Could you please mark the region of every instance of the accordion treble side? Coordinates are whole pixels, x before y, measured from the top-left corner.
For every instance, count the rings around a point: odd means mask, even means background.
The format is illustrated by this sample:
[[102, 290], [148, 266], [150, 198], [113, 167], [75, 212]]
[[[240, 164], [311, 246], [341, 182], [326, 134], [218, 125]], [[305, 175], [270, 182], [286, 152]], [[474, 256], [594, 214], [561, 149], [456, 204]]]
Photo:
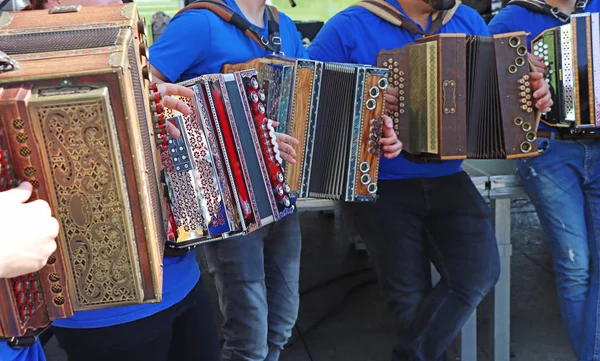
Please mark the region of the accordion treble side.
[[[3, 166], [13, 171], [15, 180], [31, 182], [34, 188], [32, 199], [42, 199], [48, 202], [60, 225], [57, 250], [42, 270], [22, 277], [1, 280], [0, 297], [7, 306], [0, 314], [0, 337], [28, 336], [59, 318], [67, 317], [78, 311], [161, 301], [162, 291], [162, 255], [166, 233], [163, 201], [159, 191], [158, 167], [160, 160], [156, 145], [158, 134], [154, 127], [158, 121], [159, 100], [150, 94], [150, 76], [147, 70], [147, 54], [140, 21], [134, 4], [100, 7], [62, 7], [47, 11], [31, 11], [13, 14], [12, 22], [0, 30], [0, 45], [19, 66], [14, 70], [0, 73], [0, 102]], [[20, 46], [14, 45], [18, 38], [26, 39]]]
[[571, 131], [595, 131], [600, 125], [600, 15], [596, 13], [572, 14], [571, 23], [546, 30], [532, 40], [531, 45], [532, 52], [538, 56], [543, 56], [547, 69], [546, 78], [551, 88], [552, 99], [554, 104], [549, 112], [542, 116], [542, 121], [546, 124], [554, 127], [565, 128]]
[[168, 152], [163, 152], [163, 161], [165, 166], [175, 233], [169, 246], [175, 248], [185, 248], [234, 236], [246, 234], [290, 215], [295, 209], [289, 198], [289, 187], [285, 183], [284, 172], [275, 136], [272, 120], [266, 117], [266, 98], [253, 69], [225, 74], [210, 74], [186, 81], [180, 84], [193, 88], [195, 95], [191, 102], [192, 114], [185, 116], [169, 111], [170, 121], [174, 121], [183, 134], [178, 140], [170, 139]]

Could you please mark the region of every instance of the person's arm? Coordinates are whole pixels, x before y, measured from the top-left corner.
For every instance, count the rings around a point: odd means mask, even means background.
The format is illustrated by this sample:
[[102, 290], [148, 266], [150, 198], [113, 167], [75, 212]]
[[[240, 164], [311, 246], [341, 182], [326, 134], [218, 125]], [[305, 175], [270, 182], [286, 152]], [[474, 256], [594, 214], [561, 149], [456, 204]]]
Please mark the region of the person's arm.
[[38, 271], [46, 265], [48, 259], [57, 248], [55, 239], [59, 231], [59, 225], [56, 219], [52, 217], [50, 208], [47, 202], [40, 200], [26, 203], [32, 192], [32, 187], [30, 183], [24, 182], [18, 187], [8, 191], [0, 192], [0, 278], [10, 278]]

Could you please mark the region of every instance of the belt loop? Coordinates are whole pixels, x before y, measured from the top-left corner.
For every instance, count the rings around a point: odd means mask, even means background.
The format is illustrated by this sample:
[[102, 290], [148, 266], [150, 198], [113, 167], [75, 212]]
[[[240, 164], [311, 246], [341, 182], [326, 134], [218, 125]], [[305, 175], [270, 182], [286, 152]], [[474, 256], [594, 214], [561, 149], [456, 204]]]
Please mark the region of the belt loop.
[[550, 138], [553, 142], [555, 139], [556, 132], [555, 134], [555, 132], [551, 132], [550, 137]]

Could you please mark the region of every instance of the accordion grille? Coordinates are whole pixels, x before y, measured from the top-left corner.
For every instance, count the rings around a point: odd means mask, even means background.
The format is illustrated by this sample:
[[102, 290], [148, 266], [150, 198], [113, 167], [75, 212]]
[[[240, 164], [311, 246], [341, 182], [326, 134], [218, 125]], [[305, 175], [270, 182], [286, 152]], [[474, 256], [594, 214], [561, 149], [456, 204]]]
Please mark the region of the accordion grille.
[[[135, 97], [136, 108], [142, 142], [142, 147], [144, 155], [144, 159], [146, 168], [151, 174], [148, 178], [150, 192], [156, 193], [151, 195], [150, 200], [152, 208], [152, 220], [156, 226], [156, 240], [161, 240], [165, 239], [165, 232], [164, 223], [162, 217], [161, 205], [158, 199], [162, 199], [158, 193], [159, 189], [156, 166], [152, 154], [152, 149], [153, 145], [151, 142], [150, 132], [148, 126], [147, 116], [145, 110], [145, 101], [143, 95], [146, 90], [143, 85], [143, 80], [138, 69], [138, 63], [136, 59], [137, 49], [135, 40], [131, 39], [128, 48], [128, 59], [132, 78], [133, 90]], [[161, 246], [164, 243], [160, 242]]]
[[121, 28], [106, 28], [104, 29], [90, 29], [71, 31], [63, 31], [44, 33], [32, 33], [9, 35], [0, 37], [0, 49], [8, 55], [50, 52], [71, 50], [74, 49], [82, 49], [97, 48], [117, 45]]

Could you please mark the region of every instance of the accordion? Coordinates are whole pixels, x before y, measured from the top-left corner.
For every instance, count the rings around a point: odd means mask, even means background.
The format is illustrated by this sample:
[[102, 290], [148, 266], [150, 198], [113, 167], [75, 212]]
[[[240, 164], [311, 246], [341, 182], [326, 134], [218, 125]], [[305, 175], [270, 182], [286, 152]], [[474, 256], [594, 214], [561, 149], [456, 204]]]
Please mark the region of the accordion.
[[384, 109], [384, 93], [388, 83], [386, 69], [351, 64], [333, 63], [277, 57], [254, 59], [246, 63], [227, 65], [223, 68], [224, 73], [246, 69], [257, 69], [260, 82], [265, 89], [267, 101], [267, 116], [281, 123], [279, 131], [298, 139], [300, 143], [295, 164], [285, 163], [286, 177], [293, 196], [300, 198], [308, 197], [341, 200], [348, 202], [363, 201], [372, 201], [376, 200], [379, 160], [381, 153], [380, 139], [382, 132], [382, 117]]
[[47, 10], [3, 13], [0, 28], [0, 47], [13, 61], [10, 67], [4, 66], [0, 76], [0, 161], [1, 167], [0, 184], [2, 191], [28, 180], [34, 187], [32, 198], [46, 200], [60, 224], [57, 251], [49, 258], [46, 266], [38, 272], [11, 279], [0, 279], [0, 337], [31, 336], [57, 319], [71, 316], [76, 311], [80, 311], [160, 301], [162, 293], [162, 261], [167, 221], [159, 185], [160, 156], [156, 142], [165, 140], [154, 131], [162, 107], [158, 94], [150, 94], [151, 83], [144, 37], [145, 24], [138, 16], [135, 4], [94, 7], [62, 6]]
[[597, 130], [600, 126], [600, 21], [598, 13], [572, 14], [570, 24], [557, 27], [547, 30], [534, 39], [531, 44], [532, 52], [538, 56], [543, 56], [547, 70], [546, 78], [550, 86], [554, 105], [550, 111], [542, 116], [542, 121], [546, 124], [574, 132], [581, 132]]
[[180, 138], [168, 140], [168, 147], [163, 149], [162, 156], [166, 182], [168, 186], [171, 228], [169, 248], [184, 248], [233, 236], [243, 235], [282, 219], [293, 213], [295, 207], [289, 197], [289, 187], [285, 182], [284, 171], [271, 119], [266, 117], [265, 95], [258, 82], [256, 72], [250, 70], [231, 74], [212, 74], [189, 80], [180, 84], [192, 88], [195, 94], [193, 99], [185, 99], [192, 110], [191, 115], [183, 116], [172, 111], [167, 111], [169, 121], [173, 122], [183, 134]]
[[446, 160], [472, 158], [483, 159], [511, 159], [537, 155], [536, 137], [538, 113], [534, 108], [533, 92], [529, 80], [529, 68], [525, 33], [513, 33], [489, 37], [469, 36], [462, 34], [439, 34], [420, 39], [399, 49], [381, 51], [378, 57], [378, 65], [390, 69], [390, 86], [399, 91], [399, 108], [392, 116], [395, 131], [402, 142], [404, 151], [418, 160]]

